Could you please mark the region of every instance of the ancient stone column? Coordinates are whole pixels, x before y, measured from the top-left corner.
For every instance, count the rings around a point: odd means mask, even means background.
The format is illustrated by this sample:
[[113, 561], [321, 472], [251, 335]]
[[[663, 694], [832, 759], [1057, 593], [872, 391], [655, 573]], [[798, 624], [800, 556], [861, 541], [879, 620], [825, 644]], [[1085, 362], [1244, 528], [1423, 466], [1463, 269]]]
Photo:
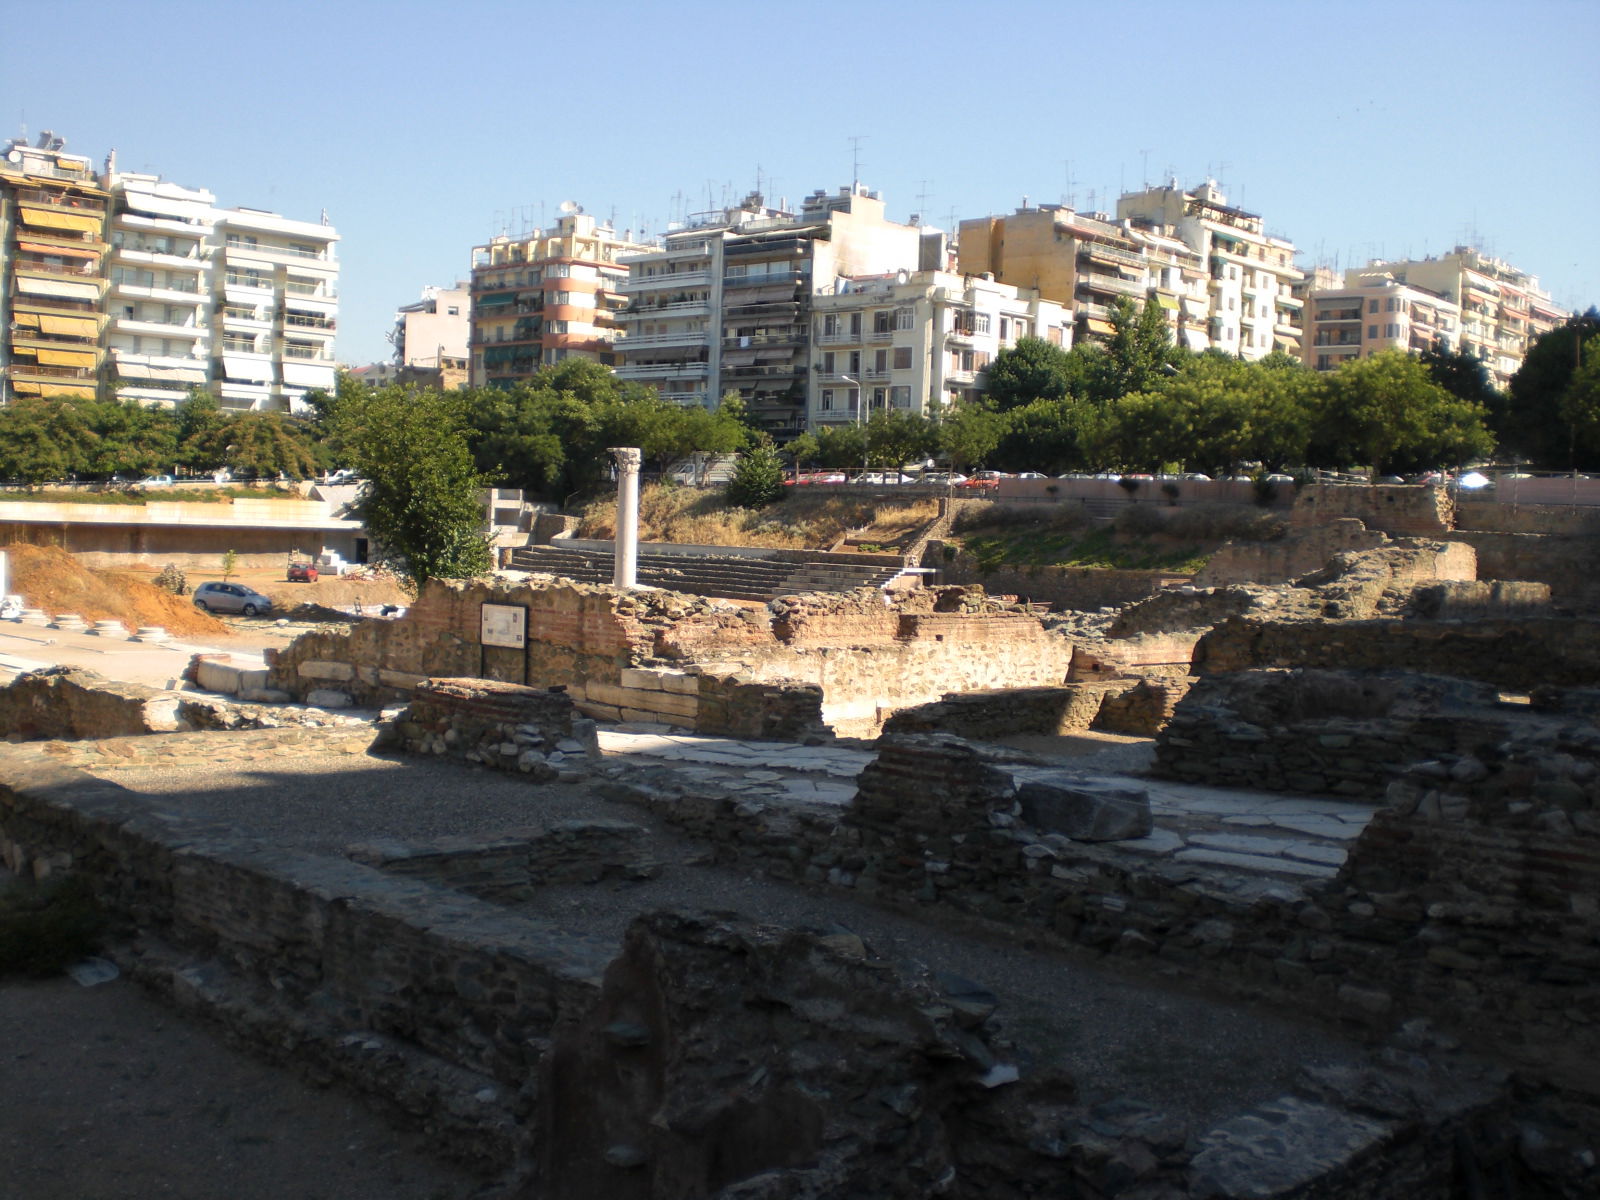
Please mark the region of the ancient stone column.
[[618, 473], [617, 507], [615, 523], [615, 551], [614, 586], [629, 588], [636, 586], [638, 539], [639, 478], [642, 457], [640, 449], [632, 447], [608, 448], [615, 460]]

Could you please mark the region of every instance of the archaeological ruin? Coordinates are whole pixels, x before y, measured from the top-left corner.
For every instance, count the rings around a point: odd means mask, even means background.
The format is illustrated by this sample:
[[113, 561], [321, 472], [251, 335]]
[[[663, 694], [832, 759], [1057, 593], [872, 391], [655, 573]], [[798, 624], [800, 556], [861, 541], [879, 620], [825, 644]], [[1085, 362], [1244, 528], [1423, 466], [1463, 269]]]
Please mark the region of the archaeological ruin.
[[0, 852], [18, 875], [80, 874], [117, 925], [106, 953], [131, 977], [269, 1058], [358, 1093], [450, 1156], [474, 1162], [507, 1200], [842, 1200], [846, 1198], [1576, 1198], [1600, 1194], [1600, 614], [1588, 534], [1574, 528], [1467, 529], [1435, 488], [1316, 488], [1301, 494], [1282, 540], [1225, 547], [1199, 575], [1101, 602], [1116, 584], [1062, 577], [1095, 601], [1044, 607], [966, 583], [782, 594], [762, 603], [515, 571], [429, 584], [402, 618], [357, 621], [304, 635], [257, 666], [197, 656], [183, 690], [142, 689], [69, 668], [25, 675], [0, 692]]

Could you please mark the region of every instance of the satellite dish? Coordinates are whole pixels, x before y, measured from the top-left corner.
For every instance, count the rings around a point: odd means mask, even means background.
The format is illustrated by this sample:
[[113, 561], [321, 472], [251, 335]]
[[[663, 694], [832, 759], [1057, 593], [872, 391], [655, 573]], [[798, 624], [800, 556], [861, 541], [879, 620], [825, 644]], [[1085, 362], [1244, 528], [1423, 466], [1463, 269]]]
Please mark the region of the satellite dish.
[[578, 211], [579, 206], [573, 200], [564, 200], [558, 207], [558, 211], [563, 214], [570, 214]]

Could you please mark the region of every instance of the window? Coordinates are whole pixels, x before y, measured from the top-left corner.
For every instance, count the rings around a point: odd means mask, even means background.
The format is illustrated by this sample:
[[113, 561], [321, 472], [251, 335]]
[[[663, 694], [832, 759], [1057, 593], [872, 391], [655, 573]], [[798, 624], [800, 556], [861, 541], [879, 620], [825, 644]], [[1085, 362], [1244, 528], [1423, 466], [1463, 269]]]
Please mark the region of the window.
[[881, 387], [877, 387], [873, 389], [871, 402], [874, 409], [881, 409], [885, 407], [887, 400], [888, 389]]
[[822, 362], [823, 373], [830, 376], [836, 373], [836, 356], [834, 351], [828, 351], [823, 354]]
[[[1374, 324], [1367, 327], [1367, 336], [1369, 340], [1376, 340], [1378, 336], [1378, 326]], [[1376, 300], [1372, 303], [1376, 304]]]
[[1398, 301], [1396, 297], [1389, 297], [1386, 302], [1386, 311], [1391, 312], [1397, 311]]
[[1375, 314], [1379, 312], [1379, 300], [1374, 298], [1369, 301], [1368, 314]]
[[825, 389], [821, 391], [820, 400], [820, 411], [831, 412], [834, 407], [834, 396], [835, 394], [833, 389]]
[[829, 314], [824, 316], [823, 321], [823, 335], [828, 337], [837, 336], [840, 331], [839, 317], [835, 314]]
[[447, 306], [447, 315], [452, 316], [459, 316], [459, 306]]
[[886, 333], [891, 331], [892, 310], [878, 310], [873, 313], [873, 333]]
[[912, 347], [895, 347], [893, 353], [893, 368], [898, 371], [912, 368]]
[[885, 349], [879, 349], [874, 352], [873, 365], [874, 372], [881, 373], [888, 371], [889, 352]]
[[850, 313], [849, 333], [853, 336], [858, 336], [861, 334], [863, 325], [862, 318], [862, 314], [858, 312]]
[[890, 388], [890, 402], [892, 407], [899, 408], [909, 408], [911, 403], [910, 396], [910, 388], [906, 386], [895, 386]]
[[857, 411], [859, 403], [859, 389], [852, 388], [847, 391], [847, 402], [848, 410], [852, 412]]
[[862, 353], [858, 350], [853, 350], [849, 352], [848, 365], [848, 373], [854, 376], [858, 377], [861, 370], [862, 358]]
[[1398, 323], [1390, 323], [1385, 325], [1385, 337], [1390, 338], [1395, 338], [1399, 336], [1400, 330]]
[[909, 307], [903, 307], [895, 310], [895, 329], [900, 330], [907, 330], [913, 328], [914, 310]]
[[974, 331], [979, 334], [988, 334], [990, 327], [990, 319], [988, 314], [980, 313], [974, 314]]

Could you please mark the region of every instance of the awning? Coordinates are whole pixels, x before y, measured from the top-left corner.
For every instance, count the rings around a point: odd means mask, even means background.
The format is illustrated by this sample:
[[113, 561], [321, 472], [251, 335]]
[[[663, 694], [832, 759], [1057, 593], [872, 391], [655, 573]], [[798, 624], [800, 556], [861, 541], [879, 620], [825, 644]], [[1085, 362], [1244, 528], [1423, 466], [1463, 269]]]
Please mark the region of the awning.
[[19, 249], [39, 254], [70, 258], [87, 259], [97, 259], [101, 253], [100, 249], [93, 248], [66, 247], [57, 245], [19, 241], [18, 245]]
[[1155, 299], [1160, 307], [1173, 311], [1177, 311], [1180, 307], [1177, 298], [1159, 293], [1157, 293]]
[[94, 351], [50, 349], [40, 348], [37, 353], [37, 361], [41, 364], [48, 365], [92, 368], [95, 364], [96, 355]]
[[12, 323], [16, 328], [37, 329], [39, 325], [39, 313], [15, 312], [12, 315]]
[[98, 323], [94, 318], [65, 317], [40, 314], [39, 327], [43, 333], [64, 336], [73, 336], [93, 339], [98, 337], [99, 332]]
[[271, 382], [274, 377], [273, 369], [270, 360], [250, 356], [227, 354], [222, 355], [224, 373], [230, 380]]
[[37, 394], [44, 396], [59, 396], [90, 397], [94, 395], [94, 384], [80, 385], [53, 383], [45, 383], [40, 385]]
[[514, 303], [517, 294], [511, 292], [473, 296], [472, 301], [474, 306], [479, 308], [496, 307]]
[[1090, 332], [1105, 335], [1115, 334], [1115, 328], [1110, 322], [1097, 318], [1085, 318], [1086, 326]]
[[333, 363], [315, 365], [285, 361], [282, 365], [282, 376], [284, 384], [312, 388], [330, 388], [336, 383]]
[[29, 381], [13, 381], [12, 386], [14, 394], [21, 395], [35, 396], [40, 394], [41, 384]]
[[176, 219], [191, 223], [212, 223], [206, 219], [210, 212], [207, 205], [193, 201], [181, 201], [124, 190], [123, 195], [124, 202], [133, 216], [147, 215], [162, 219]]
[[21, 273], [26, 270], [24, 265], [18, 263], [19, 272], [16, 276], [16, 289], [20, 295], [38, 295], [77, 300], [97, 300], [100, 295], [100, 288], [97, 282], [76, 282], [31, 276]]
[[103, 228], [103, 219], [100, 215], [80, 212], [67, 212], [54, 209], [33, 208], [24, 205], [20, 207], [23, 222], [34, 227], [96, 233]]

